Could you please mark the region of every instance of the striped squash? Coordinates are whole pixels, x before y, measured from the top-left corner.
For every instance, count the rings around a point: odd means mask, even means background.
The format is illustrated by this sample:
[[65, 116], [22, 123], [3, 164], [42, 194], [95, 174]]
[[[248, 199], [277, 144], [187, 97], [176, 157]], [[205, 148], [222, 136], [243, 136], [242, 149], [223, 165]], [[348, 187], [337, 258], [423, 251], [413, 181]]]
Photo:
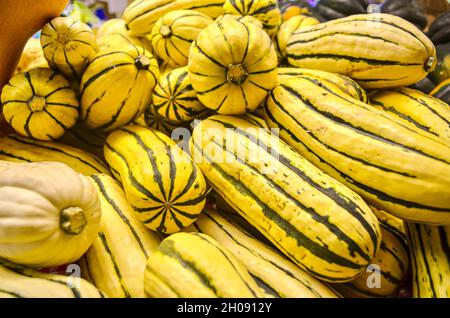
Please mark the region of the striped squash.
[[432, 42], [416, 27], [403, 19], [392, 15], [384, 14], [362, 14], [334, 20], [294, 32], [288, 43], [286, 50], [289, 64], [297, 67], [315, 69], [339, 73], [349, 76], [356, 80], [365, 88], [387, 88], [405, 86], [418, 82], [434, 69], [437, 63], [436, 50]]
[[126, 22], [127, 27], [131, 34], [137, 36], [142, 36], [149, 35], [152, 31], [152, 29], [157, 20], [170, 11], [179, 10], [194, 10], [202, 13], [214, 19], [223, 14], [223, 6], [224, 0], [155, 0], [151, 1], [145, 0], [136, 0], [127, 7], [123, 14], [123, 18]]
[[116, 32], [118, 30], [126, 29], [124, 19], [120, 18], [112, 18], [103, 22], [99, 27], [94, 29], [97, 39], [99, 39], [106, 35]]
[[216, 22], [211, 24], [202, 31], [192, 45], [189, 56], [188, 70], [191, 83], [198, 96], [199, 100], [207, 107], [221, 114], [241, 114], [255, 110], [263, 101], [270, 90], [275, 86], [277, 79], [277, 58], [273, 43], [263, 30], [251, 24], [241, 22], [229, 19], [226, 23]]
[[225, 0], [223, 8], [225, 13], [230, 14], [246, 16], [252, 16], [256, 18], [262, 22], [263, 27], [270, 36], [276, 35], [278, 28], [282, 21], [281, 11], [279, 9], [277, 0], [260, 0], [256, 1], [250, 0]]
[[[434, 88], [430, 93], [430, 95], [441, 100], [450, 105], [450, 79], [444, 81]], [[449, 56], [449, 61], [450, 59], [450, 54]]]
[[303, 269], [319, 279], [331, 282], [342, 282], [351, 280], [368, 265], [378, 249], [380, 242], [380, 232], [377, 219], [370, 209], [359, 196], [312, 165], [266, 129], [260, 129], [242, 119], [230, 116], [215, 115], [203, 121], [195, 127], [191, 140], [191, 154], [216, 192], [224, 198], [226, 202], [273, 243], [281, 251]]
[[125, 20], [117, 18], [108, 20], [101, 26], [97, 32], [97, 41], [99, 49], [108, 48], [120, 48], [127, 45], [134, 45], [139, 46], [143, 48], [148, 51], [152, 51], [153, 50], [150, 39], [146, 37], [140, 37], [134, 36], [130, 34], [126, 27]]
[[450, 223], [450, 146], [418, 133], [408, 125], [400, 124], [385, 112], [352, 98], [337, 94], [323, 86], [321, 82], [301, 76], [284, 80], [272, 90], [266, 104], [266, 121], [271, 128], [280, 128], [280, 136], [303, 156], [326, 173], [347, 185], [374, 206], [407, 220], [439, 224]]
[[300, 29], [310, 26], [316, 25], [320, 23], [316, 18], [304, 15], [297, 15], [282, 23], [277, 33], [274, 41], [277, 51], [279, 61], [279, 64], [283, 65], [287, 65], [286, 49], [288, 41], [294, 32]]
[[192, 87], [188, 74], [187, 67], [182, 67], [169, 72], [165, 75], [161, 77], [157, 84], [152, 97], [152, 104], [157, 114], [165, 120], [174, 123], [181, 123], [190, 121], [205, 114], [208, 110], [197, 98], [197, 94]]
[[262, 28], [263, 28], [263, 25], [261, 21], [256, 18], [252, 16], [247, 15], [245, 16], [234, 14], [226, 14], [216, 17], [215, 22], [227, 23], [225, 22], [230, 19], [239, 21], [243, 23], [248, 23], [252, 24], [257, 27]]
[[168, 63], [164, 62], [163, 62], [159, 65], [160, 77], [161, 77], [165, 75], [169, 72], [177, 68], [173, 66]]
[[377, 253], [372, 261], [370, 266], [355, 279], [349, 283], [339, 284], [332, 286], [342, 295], [347, 298], [392, 297], [397, 293], [399, 286], [405, 279], [407, 275], [409, 267], [409, 253], [407, 244], [404, 235], [400, 235], [380, 221], [382, 237], [380, 249]]
[[40, 40], [44, 55], [50, 66], [66, 76], [79, 80], [81, 76], [98, 51], [95, 35], [88, 25], [71, 17], [56, 17], [42, 28]]
[[52, 161], [64, 163], [79, 173], [86, 175], [90, 175], [100, 173], [109, 174], [109, 170], [101, 160], [94, 156], [80, 149], [57, 143], [39, 141], [14, 135], [8, 135], [6, 136], [0, 136], [0, 160], [16, 162], [33, 162]]
[[158, 131], [137, 125], [130, 125], [115, 131], [108, 136], [105, 148], [105, 158], [115, 177], [121, 181], [127, 197], [137, 214], [138, 219], [142, 221], [147, 228], [163, 233], [173, 233], [193, 223], [205, 205], [205, 197], [207, 193], [206, 183], [202, 173], [183, 150], [169, 137]]
[[408, 242], [410, 249], [413, 272], [413, 297], [418, 298], [450, 298], [450, 226], [436, 226], [422, 225], [411, 223], [407, 223]]
[[450, 107], [440, 100], [429, 96], [417, 90], [406, 88], [401, 88], [396, 90], [383, 90], [370, 95], [371, 104], [376, 106], [386, 111], [399, 119], [400, 122], [409, 123], [414, 125], [419, 130], [436, 136], [450, 145]]
[[3, 87], [1, 97], [1, 102], [3, 105], [3, 114], [6, 120], [15, 130], [20, 135], [34, 138], [40, 140], [52, 140], [61, 137], [65, 131], [75, 125], [79, 116], [79, 103], [77, 99], [75, 91], [71, 88], [69, 83], [63, 76], [48, 68], [37, 68], [26, 72], [18, 73], [11, 78], [8, 84]]
[[286, 77], [305, 76], [316, 80], [320, 82], [320, 84], [329, 88], [336, 92], [339, 92], [335, 89], [339, 89], [342, 93], [366, 103], [368, 102], [368, 97], [366, 92], [360, 85], [350, 78], [346, 76], [340, 74], [317, 70], [306, 69], [296, 68], [289, 68], [279, 67], [278, 70], [279, 76]]
[[176, 124], [168, 121], [164, 119], [156, 113], [153, 105], [151, 104], [147, 109], [144, 114], [137, 118], [134, 123], [144, 127], [148, 127], [161, 132], [170, 137], [175, 129], [180, 128], [186, 128], [186, 123], [181, 123]]
[[189, 51], [191, 44], [197, 37], [201, 30], [213, 22], [213, 19], [202, 13], [191, 10], [176, 10], [168, 13], [163, 16], [157, 21], [152, 30], [150, 37], [155, 54], [161, 59], [171, 65], [179, 67], [187, 65]]
[[394, 234], [398, 237], [402, 237], [405, 242], [407, 241], [406, 234], [406, 229], [405, 222], [401, 219], [394, 216], [393, 215], [386, 212], [378, 209], [372, 206], [371, 207], [371, 208], [374, 213], [377, 217], [380, 222], [385, 228], [387, 227], [389, 232], [395, 233]]
[[217, 241], [206, 235], [197, 233], [176, 233], [163, 240], [156, 250], [152, 253], [148, 260], [144, 276], [144, 286], [146, 294], [150, 297], [163, 298], [214, 298], [218, 297], [225, 298], [263, 298], [264, 294], [242, 264], [231, 252], [219, 245]]
[[0, 264], [0, 298], [104, 298], [105, 294], [93, 285], [85, 280], [76, 276], [69, 276], [54, 274], [48, 274], [29, 269], [24, 268], [14, 264], [6, 263], [2, 261]]
[[104, 131], [90, 130], [85, 127], [81, 124], [79, 124], [66, 131], [66, 133], [57, 141], [60, 143], [77, 148], [84, 150], [90, 153], [103, 160], [103, 147], [106, 141], [107, 135]]
[[268, 293], [276, 297], [291, 298], [334, 298], [338, 296], [329, 288], [324, 284], [299, 268], [291, 262], [266, 245], [257, 240], [236, 225], [224, 216], [213, 210], [207, 209], [191, 228], [195, 231], [208, 235], [214, 239], [225, 248], [234, 254], [246, 267], [258, 285]]
[[103, 50], [98, 53], [83, 75], [81, 85], [81, 118], [89, 128], [110, 131], [134, 121], [138, 117], [143, 114], [150, 103], [152, 92], [156, 84], [159, 74], [157, 62], [150, 52], [136, 46], [129, 45], [120, 49], [112, 48]]
[[102, 214], [102, 222], [100, 230], [96, 239], [84, 256], [82, 264], [82, 272], [86, 273], [93, 283], [110, 297], [118, 298], [131, 297], [145, 297], [144, 288], [142, 281], [142, 276], [146, 266], [147, 258], [160, 242], [158, 235], [147, 230], [136, 217], [133, 210], [128, 202], [122, 189], [117, 181], [106, 175], [92, 175], [91, 180], [97, 189], [101, 204]]

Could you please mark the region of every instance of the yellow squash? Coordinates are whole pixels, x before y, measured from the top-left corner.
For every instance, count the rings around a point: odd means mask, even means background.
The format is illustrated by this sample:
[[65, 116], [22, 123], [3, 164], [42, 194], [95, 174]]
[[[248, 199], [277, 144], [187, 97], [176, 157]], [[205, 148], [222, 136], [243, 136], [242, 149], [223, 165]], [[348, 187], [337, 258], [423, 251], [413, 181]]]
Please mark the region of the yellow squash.
[[94, 130], [90, 130], [85, 127], [81, 124], [79, 124], [66, 131], [66, 133], [57, 141], [63, 144], [84, 150], [90, 153], [103, 160], [103, 147], [105, 143], [108, 134], [103, 131]]
[[137, 118], [134, 123], [146, 127], [148, 127], [161, 132], [170, 137], [174, 131], [178, 128], [182, 129], [187, 128], [187, 123], [173, 123], [166, 120], [157, 114], [155, 110], [153, 105], [151, 104], [147, 109], [144, 114]]
[[249, 15], [244, 16], [237, 14], [225, 14], [216, 18], [215, 21], [216, 22], [226, 23], [225, 21], [230, 19], [239, 21], [243, 23], [249, 23], [260, 28], [263, 28], [263, 25], [261, 21], [254, 17]]

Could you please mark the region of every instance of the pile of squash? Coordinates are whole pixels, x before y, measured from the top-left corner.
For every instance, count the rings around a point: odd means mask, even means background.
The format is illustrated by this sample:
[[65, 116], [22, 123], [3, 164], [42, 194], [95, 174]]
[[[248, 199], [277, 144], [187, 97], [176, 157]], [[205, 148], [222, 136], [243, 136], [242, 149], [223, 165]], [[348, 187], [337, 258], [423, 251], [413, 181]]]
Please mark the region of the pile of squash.
[[[418, 27], [400, 17], [384, 13], [367, 14], [357, 11], [323, 23], [301, 11], [283, 14], [276, 0], [136, 0], [127, 7], [121, 19], [110, 20], [96, 30], [71, 17], [56, 17], [41, 30], [41, 63], [24, 63], [1, 91], [2, 114], [14, 132], [0, 138], [0, 297], [201, 297], [274, 298], [395, 297], [411, 288], [413, 297], [433, 298], [450, 297], [450, 105], [411, 87], [435, 70], [438, 60], [435, 45]], [[61, 266], [66, 273], [50, 273]]]

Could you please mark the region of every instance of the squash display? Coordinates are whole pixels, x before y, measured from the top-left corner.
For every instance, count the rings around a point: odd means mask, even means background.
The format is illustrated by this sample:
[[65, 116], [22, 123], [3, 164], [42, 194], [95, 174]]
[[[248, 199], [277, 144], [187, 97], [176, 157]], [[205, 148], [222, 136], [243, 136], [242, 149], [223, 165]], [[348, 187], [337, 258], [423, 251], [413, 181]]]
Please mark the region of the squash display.
[[442, 141], [424, 134], [411, 124], [407, 125], [385, 112], [355, 99], [338, 94], [322, 86], [320, 82], [301, 76], [282, 80], [278, 86], [273, 89], [266, 103], [266, 121], [270, 127], [280, 128], [280, 136], [303, 156], [326, 173], [342, 182], [362, 196], [368, 203], [406, 220], [436, 224], [450, 224], [450, 147]]
[[100, 51], [96, 56], [83, 75], [81, 85], [81, 118], [89, 128], [110, 131], [130, 123], [143, 114], [150, 103], [152, 92], [156, 84], [159, 74], [157, 62], [151, 53], [140, 47], [129, 45], [120, 49], [111, 48]]
[[137, 217], [150, 229], [163, 233], [173, 233], [193, 223], [203, 209], [207, 192], [206, 184], [203, 175], [189, 157], [174, 141], [164, 134], [149, 128], [136, 125], [130, 125], [115, 131], [109, 135], [104, 149], [105, 153], [105, 158], [116, 178], [121, 182], [126, 194], [127, 198], [136, 212]]
[[412, 23], [422, 30], [426, 27], [428, 23], [427, 18], [422, 8], [418, 4], [417, 0], [386, 0], [381, 6], [381, 12], [394, 15], [402, 18]]
[[220, 246], [218, 242], [205, 234], [193, 233], [176, 233], [165, 239], [149, 257], [144, 277], [145, 292], [149, 297], [188, 298], [238, 298], [263, 298], [264, 294], [239, 260], [231, 252]]
[[2, 220], [0, 224], [0, 257], [15, 263], [35, 267], [44, 267], [57, 266], [76, 261], [83, 255], [95, 239], [100, 223], [101, 212], [99, 199], [96, 191], [88, 178], [76, 172], [64, 164], [53, 162], [27, 163], [8, 163], [4, 166], [0, 160], [0, 216]]
[[281, 13], [278, 6], [277, 0], [261, 0], [257, 1], [249, 0], [225, 0], [223, 8], [225, 13], [229, 14], [247, 16], [247, 15], [252, 16], [261, 21], [264, 28], [270, 36], [276, 35], [278, 28], [282, 21]]
[[190, 146], [192, 156], [215, 191], [242, 216], [296, 264], [315, 277], [328, 282], [341, 282], [350, 281], [365, 268], [378, 250], [380, 242], [380, 231], [377, 219], [370, 209], [359, 196], [315, 167], [269, 131], [232, 116], [214, 115], [203, 121], [194, 128]]
[[277, 79], [277, 57], [273, 43], [267, 34], [261, 29], [251, 24], [230, 20], [225, 23], [217, 22], [211, 24], [200, 32], [197, 39], [193, 43], [190, 50], [188, 68], [189, 76], [192, 86], [197, 93], [197, 97], [204, 105], [220, 114], [241, 114], [255, 110], [263, 101], [271, 89], [275, 86]]
[[8, 123], [14, 128], [16, 132], [23, 136], [31, 137], [40, 140], [51, 140], [59, 138], [64, 134], [66, 130], [74, 126], [79, 116], [79, 103], [74, 92], [69, 83], [63, 76], [48, 68], [37, 68], [29, 71], [17, 74], [11, 78], [8, 84], [3, 87], [1, 97], [1, 101], [3, 105], [3, 114]]
[[436, 98], [441, 100], [447, 104], [450, 105], [450, 79], [449, 79], [436, 86], [430, 93], [430, 95]]
[[187, 65], [188, 61], [189, 50], [192, 42], [196, 39], [201, 30], [213, 22], [213, 19], [202, 13], [191, 10], [176, 10], [168, 13], [158, 20], [154, 26], [150, 36], [152, 45], [155, 53], [159, 58], [173, 66], [183, 66]]
[[154, 91], [152, 104], [157, 114], [167, 121], [175, 123], [186, 122], [190, 121], [204, 114], [208, 109], [197, 99], [197, 94], [192, 87], [188, 74], [187, 67], [182, 67], [169, 72], [165, 75], [161, 77]]
[[[387, 88], [411, 85], [423, 79], [429, 72], [433, 71], [437, 63], [436, 50], [433, 44], [419, 29], [401, 18], [386, 14], [372, 14], [351, 16], [346, 18], [331, 21], [294, 32], [288, 43], [286, 50], [289, 64], [297, 67], [315, 69], [338, 73], [349, 76], [359, 82], [364, 88]], [[370, 49], [361, 50], [361, 46]]]
[[123, 14], [123, 18], [126, 22], [127, 28], [132, 35], [141, 36], [149, 35], [152, 31], [153, 27], [157, 20], [167, 13], [176, 10], [194, 10], [202, 13], [214, 19], [223, 14], [223, 6], [224, 0], [156, 0], [152, 1], [144, 0], [138, 0], [129, 4]]
[[146, 127], [148, 127], [161, 132], [170, 137], [172, 134], [172, 132], [178, 128], [187, 128], [187, 123], [173, 123], [166, 120], [160, 116], [156, 113], [153, 105], [151, 104], [147, 109], [144, 114], [137, 118], [134, 123]]
[[110, 297], [120, 298], [129, 297], [145, 297], [142, 279], [148, 257], [161, 241], [158, 235], [147, 230], [137, 219], [131, 206], [127, 201], [124, 193], [117, 181], [106, 175], [94, 175], [90, 177], [98, 192], [101, 204], [102, 215], [101, 226], [95, 241], [85, 254], [82, 264], [82, 272], [87, 274], [94, 284]]
[[66, 76], [79, 80], [84, 71], [96, 54], [98, 50], [95, 35], [88, 25], [81, 22], [71, 17], [57, 17], [44, 26], [41, 33], [41, 43], [44, 55], [50, 66]]

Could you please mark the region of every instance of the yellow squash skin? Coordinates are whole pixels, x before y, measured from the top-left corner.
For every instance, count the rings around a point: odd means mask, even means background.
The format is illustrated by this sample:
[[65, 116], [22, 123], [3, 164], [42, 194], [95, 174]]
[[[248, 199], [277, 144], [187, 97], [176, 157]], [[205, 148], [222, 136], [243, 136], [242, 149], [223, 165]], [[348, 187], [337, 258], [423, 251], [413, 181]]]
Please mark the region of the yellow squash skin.
[[150, 297], [166, 298], [264, 298], [265, 294], [258, 286], [247, 271], [243, 264], [230, 252], [209, 236], [197, 233], [176, 233], [165, 239], [151, 255], [148, 260], [144, 276], [145, 293]]
[[202, 31], [192, 45], [189, 56], [188, 70], [192, 86], [197, 93], [199, 99], [204, 105], [220, 114], [231, 114], [238, 115], [255, 110], [264, 100], [270, 90], [275, 86], [277, 79], [277, 58], [273, 43], [267, 34], [261, 29], [253, 25], [229, 19], [228, 21], [212, 23]]
[[343, 93], [349, 96], [359, 100], [366, 103], [368, 102], [368, 97], [366, 92], [360, 85], [350, 78], [346, 76], [340, 74], [317, 70], [287, 67], [278, 67], [279, 79], [300, 76], [305, 76], [319, 81], [323, 85], [336, 92], [336, 93], [340, 93], [339, 90]]
[[303, 156], [326, 173], [345, 184], [363, 197], [369, 203], [400, 218], [412, 221], [439, 224], [450, 224], [450, 147], [444, 143], [418, 133], [408, 125], [402, 125], [385, 112], [355, 99], [338, 94], [321, 86], [321, 82], [301, 76], [284, 80], [270, 93], [265, 105], [266, 121], [271, 128], [280, 128], [280, 136]]
[[262, 282], [260, 286], [265, 289], [267, 293], [276, 297], [289, 298], [333, 298], [338, 297], [333, 291], [324, 284], [312, 276], [298, 268], [295, 264], [286, 259], [273, 249], [262, 243], [243, 230], [223, 215], [211, 209], [207, 209], [190, 228], [211, 237], [224, 247], [234, 254], [246, 267], [257, 283]]
[[150, 38], [155, 54], [161, 59], [171, 65], [179, 67], [187, 65], [188, 61], [189, 50], [192, 42], [196, 39], [201, 30], [213, 23], [213, 19], [206, 15], [192, 10], [175, 10], [166, 14], [159, 19], [154, 26]]
[[[393, 297], [398, 290], [399, 284], [403, 282], [407, 276], [409, 265], [409, 252], [405, 237], [396, 233], [391, 231], [391, 228], [386, 226], [381, 222], [382, 243], [379, 250], [370, 264], [378, 267], [371, 267], [362, 272], [363, 273], [351, 282], [332, 286], [342, 295], [347, 298], [352, 298]], [[372, 276], [377, 275], [374, 270], [379, 270], [380, 275], [379, 280], [379, 287], [375, 286], [371, 287], [368, 283], [377, 283]]]
[[384, 211], [378, 209], [372, 206], [371, 207], [371, 208], [375, 215], [376, 215], [380, 222], [383, 226], [388, 228], [390, 232], [395, 233], [396, 236], [401, 237], [402, 237], [405, 242], [407, 241], [406, 234], [406, 230], [405, 221], [390, 214]]
[[188, 70], [187, 67], [182, 67], [169, 72], [165, 76], [161, 76], [155, 89], [152, 98], [152, 104], [157, 114], [165, 120], [174, 123], [179, 123], [188, 122], [205, 114], [209, 110], [197, 99], [197, 94], [192, 87], [188, 74]]
[[289, 64], [296, 67], [322, 70], [346, 75], [356, 80], [365, 88], [388, 88], [411, 85], [423, 79], [429, 72], [433, 71], [437, 63], [436, 50], [432, 42], [415, 26], [399, 17], [387, 14], [365, 14], [361, 15], [354, 15], [344, 18], [331, 21], [296, 31], [288, 42], [286, 50]]
[[229, 19], [239, 21], [243, 23], [248, 23], [252, 24], [257, 27], [262, 28], [263, 28], [263, 25], [261, 21], [254, 17], [249, 15], [244, 16], [236, 14], [225, 14], [220, 16], [215, 19], [215, 22], [219, 22], [226, 23], [225, 21]]
[[384, 110], [399, 118], [399, 120], [413, 125], [418, 129], [426, 133], [430, 133], [450, 145], [450, 106], [440, 100], [427, 95], [417, 90], [406, 88], [401, 88], [396, 90], [389, 90], [379, 91], [370, 95], [370, 100], [372, 105], [379, 107]]
[[1, 97], [1, 101], [3, 105], [3, 114], [6, 120], [20, 135], [40, 140], [51, 140], [59, 138], [64, 134], [66, 130], [74, 126], [79, 116], [79, 103], [77, 99], [75, 91], [71, 88], [69, 83], [63, 76], [48, 68], [38, 68], [32, 70], [14, 75], [10, 80], [8, 84], [3, 87]]
[[105, 294], [93, 285], [82, 278], [62, 275], [42, 273], [34, 270], [24, 268], [14, 264], [6, 263], [2, 261], [0, 264], [0, 298], [105, 298]]
[[214, 115], [203, 121], [195, 127], [191, 141], [191, 154], [210, 184], [219, 195], [243, 217], [256, 228], [282, 252], [303, 269], [319, 279], [331, 282], [343, 282], [351, 280], [368, 265], [378, 249], [381, 240], [378, 221], [372, 211], [358, 195], [340, 183], [323, 173], [299, 155], [290, 147], [264, 128], [260, 129], [244, 120], [231, 116]]
[[300, 29], [310, 26], [316, 25], [320, 23], [316, 18], [304, 15], [297, 15], [282, 23], [276, 35], [275, 40], [279, 63], [283, 65], [287, 64], [286, 54], [286, 50], [287, 44], [290, 38], [294, 32]]
[[148, 51], [153, 52], [153, 48], [150, 40], [146, 37], [138, 37], [130, 35], [128, 30], [125, 27], [125, 23], [121, 18], [121, 28], [118, 28], [111, 32], [106, 34], [101, 37], [97, 37], [98, 46], [100, 50], [110, 48], [114, 48], [119, 49], [127, 45], [133, 45], [141, 47]]
[[410, 249], [413, 272], [413, 297], [418, 298], [450, 298], [450, 226], [441, 227], [407, 223], [408, 242]]
[[8, 163], [4, 166], [0, 160], [0, 217], [2, 221], [0, 225], [0, 258], [19, 264], [34, 267], [48, 267], [68, 264], [77, 260], [84, 254], [94, 240], [100, 225], [101, 210], [99, 200], [95, 189], [88, 178], [76, 172], [65, 164], [54, 162], [24, 163]]
[[83, 75], [81, 85], [81, 119], [89, 128], [110, 131], [130, 123], [143, 114], [150, 103], [152, 92], [156, 84], [159, 74], [157, 62], [151, 53], [140, 47], [129, 45], [120, 49], [111, 48], [100, 51], [96, 56]]
[[0, 136], [0, 160], [15, 162], [34, 162], [51, 161], [64, 163], [76, 171], [87, 176], [100, 173], [106, 174], [110, 174], [109, 170], [102, 161], [93, 155], [77, 148], [59, 143], [39, 141], [14, 135]]
[[97, 190], [100, 199], [102, 212], [102, 223], [97, 238], [85, 254], [81, 272], [85, 272], [95, 285], [109, 296], [114, 298], [145, 297], [144, 288], [142, 277], [145, 269], [148, 256], [160, 244], [160, 239], [156, 233], [151, 232], [137, 219], [133, 210], [128, 202], [122, 189], [117, 181], [107, 175], [94, 175], [90, 178]]
[[44, 55], [51, 67], [56, 69], [61, 73], [69, 77], [80, 80], [81, 76], [98, 51], [95, 35], [88, 25], [71, 17], [57, 17], [44, 26], [41, 33], [41, 45], [43, 49]]
[[225, 13], [229, 14], [247, 16], [252, 16], [256, 18], [262, 22], [263, 27], [270, 36], [274, 36], [277, 32], [278, 28], [282, 21], [282, 17], [276, 0], [260, 0], [256, 1], [248, 0], [225, 0], [223, 8]]
[[183, 128], [187, 128], [186, 123], [173, 123], [166, 120], [157, 114], [155, 110], [153, 105], [151, 104], [147, 109], [144, 114], [137, 118], [134, 123], [144, 127], [148, 127], [163, 133], [168, 136], [171, 137], [173, 131], [179, 127]]
[[106, 160], [116, 178], [121, 182], [130, 203], [136, 212], [137, 217], [150, 229], [163, 233], [173, 233], [193, 223], [203, 209], [207, 192], [206, 183], [202, 173], [183, 150], [171, 139], [164, 134], [155, 130], [137, 125], [131, 125], [115, 131], [108, 136], [104, 151]]
[[167, 13], [176, 10], [194, 10], [202, 13], [214, 19], [223, 14], [223, 6], [224, 0], [155, 0], [151, 1], [145, 0], [137, 0], [130, 4], [123, 13], [123, 19], [126, 21], [127, 27], [132, 35], [141, 36], [149, 35], [152, 31], [152, 29], [157, 20]]

